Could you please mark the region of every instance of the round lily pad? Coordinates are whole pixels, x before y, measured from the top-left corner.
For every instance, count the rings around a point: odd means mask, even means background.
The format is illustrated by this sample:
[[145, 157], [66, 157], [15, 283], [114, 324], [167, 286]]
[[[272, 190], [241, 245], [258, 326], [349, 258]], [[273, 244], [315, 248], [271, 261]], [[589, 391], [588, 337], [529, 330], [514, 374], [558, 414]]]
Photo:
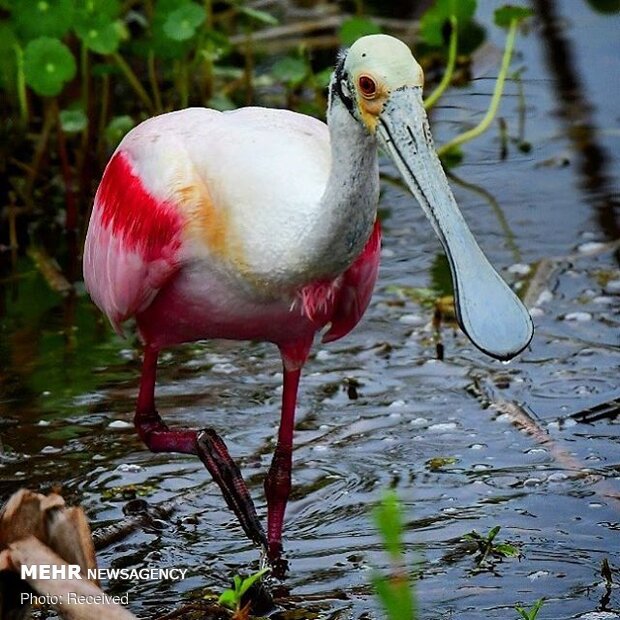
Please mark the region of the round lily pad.
[[86, 16], [90, 15], [91, 16], [96, 15], [107, 18], [111, 20], [116, 18], [119, 16], [121, 9], [121, 4], [119, 0], [81, 0], [79, 3], [78, 15]]
[[198, 28], [206, 20], [206, 13], [204, 8], [194, 3], [188, 3], [169, 13], [163, 27], [165, 34], [170, 38], [176, 41], [186, 41], [194, 36]]
[[60, 38], [72, 27], [74, 14], [74, 0], [20, 0], [12, 5], [12, 20], [20, 36], [28, 40], [43, 36], [56, 37]]
[[26, 82], [37, 94], [45, 96], [56, 96], [61, 92], [64, 84], [75, 76], [76, 70], [75, 60], [70, 50], [60, 40], [49, 37], [41, 37], [29, 42], [24, 51], [24, 73]]
[[381, 28], [371, 20], [360, 17], [352, 17], [343, 23], [340, 30], [340, 39], [343, 45], [348, 46], [352, 45], [357, 39], [363, 36], [381, 33]]
[[104, 15], [87, 15], [81, 14], [76, 21], [75, 30], [78, 36], [84, 43], [88, 49], [100, 54], [109, 54], [114, 52], [119, 48], [121, 31], [117, 22]]
[[87, 127], [88, 119], [83, 109], [79, 108], [74, 109], [68, 109], [60, 111], [60, 120], [63, 131], [67, 133], [76, 133], [82, 131]]
[[111, 148], [117, 146], [126, 133], [130, 131], [135, 126], [135, 122], [129, 115], [123, 115], [112, 118], [105, 130], [106, 139]]

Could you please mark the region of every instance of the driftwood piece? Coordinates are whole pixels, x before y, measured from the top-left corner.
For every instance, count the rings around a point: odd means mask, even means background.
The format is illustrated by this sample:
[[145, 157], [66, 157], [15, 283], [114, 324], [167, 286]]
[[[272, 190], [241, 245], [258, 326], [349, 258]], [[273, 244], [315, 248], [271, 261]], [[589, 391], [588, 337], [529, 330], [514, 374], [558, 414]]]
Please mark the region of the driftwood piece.
[[[21, 620], [27, 617], [31, 604], [36, 603], [55, 608], [65, 620], [129, 620], [135, 618], [112, 598], [105, 595], [99, 587], [97, 580], [88, 578], [89, 570], [97, 569], [94, 545], [86, 516], [80, 507], [67, 508], [61, 495], [53, 493], [47, 496], [22, 489], [10, 497], [0, 512], [0, 617], [4, 620]], [[42, 579], [40, 574], [29, 573], [21, 580], [21, 566], [54, 566], [57, 571], [50, 579]], [[70, 578], [69, 566], [80, 566], [80, 578]]]

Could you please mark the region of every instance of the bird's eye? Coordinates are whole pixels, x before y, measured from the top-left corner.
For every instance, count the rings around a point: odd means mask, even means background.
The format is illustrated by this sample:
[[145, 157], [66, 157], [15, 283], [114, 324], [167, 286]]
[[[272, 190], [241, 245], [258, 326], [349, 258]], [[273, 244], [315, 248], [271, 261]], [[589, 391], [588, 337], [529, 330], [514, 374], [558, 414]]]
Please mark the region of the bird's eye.
[[362, 95], [366, 98], [370, 98], [374, 97], [377, 91], [377, 86], [375, 81], [370, 77], [362, 74], [358, 81], [359, 88]]

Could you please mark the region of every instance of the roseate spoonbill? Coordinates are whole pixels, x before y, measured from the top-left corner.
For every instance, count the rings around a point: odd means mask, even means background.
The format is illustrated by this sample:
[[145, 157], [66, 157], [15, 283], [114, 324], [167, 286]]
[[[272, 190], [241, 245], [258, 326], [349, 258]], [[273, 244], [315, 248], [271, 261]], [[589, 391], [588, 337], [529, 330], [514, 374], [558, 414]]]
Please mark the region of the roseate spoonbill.
[[[323, 343], [343, 337], [357, 324], [368, 305], [377, 275], [381, 235], [376, 213], [379, 192], [378, 145], [389, 154], [441, 240], [451, 265], [459, 324], [476, 346], [494, 358], [509, 359], [524, 349], [534, 333], [528, 312], [482, 254], [458, 209], [436, 153], [422, 103], [423, 72], [404, 43], [387, 35], [363, 36], [339, 58], [330, 83], [327, 125], [313, 118], [285, 110], [251, 107], [224, 113], [198, 107], [165, 114], [145, 121], [126, 135], [109, 161], [97, 193], [84, 249], [84, 278], [90, 295], [118, 332], [124, 320], [134, 317], [145, 351], [135, 418], [137, 432], [151, 451], [196, 454], [204, 462], [247, 535], [265, 549], [272, 563], [280, 563], [283, 518], [290, 489], [294, 417], [300, 373], [316, 333], [329, 324]], [[272, 341], [280, 348], [284, 372], [281, 422], [274, 457], [265, 481], [268, 516], [267, 535], [262, 529], [246, 487], [221, 438], [212, 430], [170, 429], [155, 409], [154, 392], [158, 352], [164, 347], [207, 338]]]

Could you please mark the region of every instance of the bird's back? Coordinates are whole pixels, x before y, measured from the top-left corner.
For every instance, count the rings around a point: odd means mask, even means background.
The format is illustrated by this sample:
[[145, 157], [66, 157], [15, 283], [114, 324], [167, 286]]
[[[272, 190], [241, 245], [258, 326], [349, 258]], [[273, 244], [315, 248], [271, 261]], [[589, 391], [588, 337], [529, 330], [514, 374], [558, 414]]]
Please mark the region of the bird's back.
[[144, 122], [129, 133], [120, 144], [107, 167], [97, 194], [87, 236], [84, 257], [84, 274], [87, 287], [93, 298], [117, 328], [126, 319], [147, 307], [162, 286], [184, 265], [202, 261], [212, 270], [231, 273], [262, 286], [270, 278], [279, 286], [290, 275], [303, 271], [303, 256], [296, 255], [297, 241], [307, 227], [321, 215], [317, 209], [329, 175], [330, 160], [329, 135], [326, 125], [315, 119], [284, 110], [249, 108], [223, 113], [201, 108], [192, 108], [155, 117]]

